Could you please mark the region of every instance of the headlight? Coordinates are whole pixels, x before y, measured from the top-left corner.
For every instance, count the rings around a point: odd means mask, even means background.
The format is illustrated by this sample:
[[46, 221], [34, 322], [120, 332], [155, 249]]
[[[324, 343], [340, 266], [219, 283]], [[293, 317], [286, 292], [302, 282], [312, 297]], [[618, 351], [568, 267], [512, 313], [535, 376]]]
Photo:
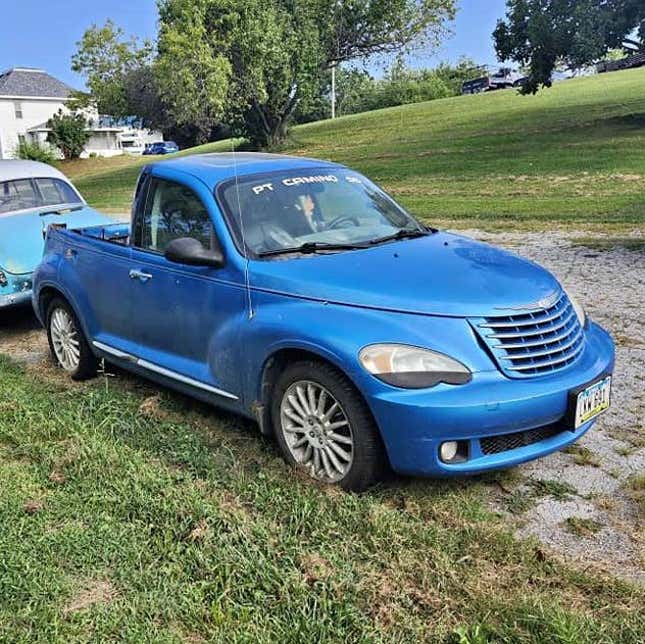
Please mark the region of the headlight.
[[565, 288], [565, 292], [572, 306], [581, 325], [584, 327], [586, 323], [586, 313], [584, 308]]
[[365, 347], [359, 352], [359, 359], [362, 365], [367, 371], [388, 384], [399, 387], [415, 389], [432, 387], [442, 382], [455, 385], [464, 384], [470, 381], [472, 377], [470, 370], [464, 365], [450, 357], [434, 351], [412, 346], [397, 344], [378, 344]]
[[6, 287], [8, 284], [8, 280], [6, 275], [1, 269], [0, 272], [0, 287]]

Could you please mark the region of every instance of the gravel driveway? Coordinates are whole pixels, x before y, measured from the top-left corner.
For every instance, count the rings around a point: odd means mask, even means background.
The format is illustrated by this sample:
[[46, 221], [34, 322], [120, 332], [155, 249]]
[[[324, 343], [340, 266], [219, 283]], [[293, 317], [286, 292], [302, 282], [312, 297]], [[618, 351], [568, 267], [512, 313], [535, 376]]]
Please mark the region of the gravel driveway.
[[[617, 361], [614, 379], [612, 408], [574, 448], [514, 469], [494, 479], [490, 486], [492, 507], [503, 514], [521, 537], [531, 535], [564, 555], [630, 578], [645, 582], [645, 519], [634, 498], [640, 492], [632, 490], [634, 476], [645, 472], [645, 386], [645, 330], [642, 301], [645, 295], [645, 252], [642, 245], [631, 250], [621, 246], [599, 250], [582, 245], [582, 239], [569, 233], [513, 233], [491, 234], [467, 230], [468, 235], [506, 247], [549, 268], [585, 305], [591, 316], [612, 332], [617, 344]], [[0, 351], [35, 366], [47, 359], [47, 345], [45, 337], [28, 311], [6, 314], [0, 322]], [[643, 239], [635, 232], [634, 239]]]
[[[643, 302], [645, 295], [645, 250], [642, 244], [633, 251], [618, 245], [600, 250], [583, 245], [585, 239], [564, 233], [522, 234], [486, 234], [470, 231], [470, 235], [508, 248], [547, 267], [585, 306], [590, 316], [610, 331], [616, 342], [617, 356], [612, 395], [612, 407], [574, 448], [517, 468], [494, 501], [495, 507], [506, 513], [521, 536], [534, 535], [544, 543], [570, 556], [619, 574], [645, 582], [645, 519], [633, 498], [631, 483], [636, 475], [645, 473], [645, 330]], [[632, 242], [644, 239], [635, 233]]]

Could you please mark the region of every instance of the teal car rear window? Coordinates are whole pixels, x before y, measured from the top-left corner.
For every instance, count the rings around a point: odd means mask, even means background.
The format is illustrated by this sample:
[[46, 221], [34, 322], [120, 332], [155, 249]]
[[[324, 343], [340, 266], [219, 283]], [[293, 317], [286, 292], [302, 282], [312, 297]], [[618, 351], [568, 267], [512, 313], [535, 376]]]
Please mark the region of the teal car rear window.
[[28, 178], [15, 180], [0, 182], [0, 215], [41, 207], [82, 203], [81, 199], [70, 185], [60, 179], [52, 178]]

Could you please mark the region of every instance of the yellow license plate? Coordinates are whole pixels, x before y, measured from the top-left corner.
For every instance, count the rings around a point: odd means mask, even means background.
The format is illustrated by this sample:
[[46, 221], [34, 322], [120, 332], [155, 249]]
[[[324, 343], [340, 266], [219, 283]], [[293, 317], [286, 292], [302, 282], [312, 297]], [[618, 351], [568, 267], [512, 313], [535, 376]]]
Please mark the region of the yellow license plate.
[[575, 429], [579, 427], [608, 409], [610, 405], [611, 376], [608, 376], [601, 380], [588, 386], [577, 395], [575, 417]]

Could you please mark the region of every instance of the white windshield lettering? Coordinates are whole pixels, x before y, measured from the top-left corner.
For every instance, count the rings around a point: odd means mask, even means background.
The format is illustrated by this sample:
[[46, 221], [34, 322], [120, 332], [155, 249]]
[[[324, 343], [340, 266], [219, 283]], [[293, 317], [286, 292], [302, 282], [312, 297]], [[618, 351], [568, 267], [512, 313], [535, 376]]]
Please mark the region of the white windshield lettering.
[[274, 190], [273, 185], [272, 183], [267, 183], [259, 185], [253, 187], [252, 189], [254, 194], [258, 195], [265, 191], [266, 190], [272, 191]]
[[338, 178], [333, 175], [317, 175], [319, 176], [297, 177], [289, 178], [282, 180], [283, 186], [292, 187], [302, 185], [318, 183], [338, 183]]

